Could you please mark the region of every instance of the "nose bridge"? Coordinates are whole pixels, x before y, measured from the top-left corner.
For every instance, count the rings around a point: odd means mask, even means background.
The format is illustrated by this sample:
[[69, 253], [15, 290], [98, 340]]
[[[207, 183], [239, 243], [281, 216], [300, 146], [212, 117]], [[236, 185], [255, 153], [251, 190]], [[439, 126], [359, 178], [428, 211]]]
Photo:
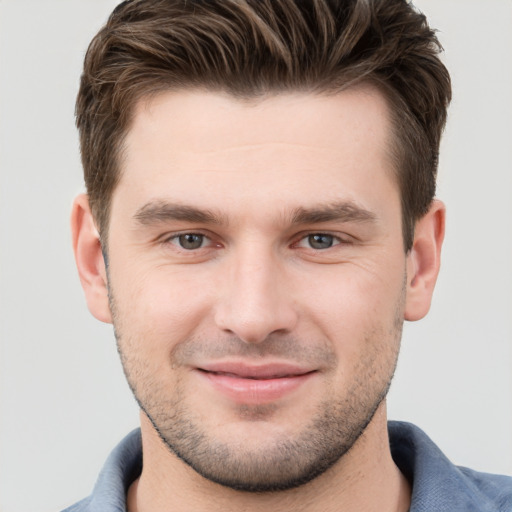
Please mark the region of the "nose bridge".
[[293, 306], [293, 299], [287, 288], [283, 267], [278, 256], [272, 248], [254, 240], [239, 247], [231, 253], [216, 313], [216, 321], [219, 328], [232, 333], [244, 341], [251, 343], [257, 343], [263, 341], [272, 333], [290, 331], [296, 323], [296, 313]]

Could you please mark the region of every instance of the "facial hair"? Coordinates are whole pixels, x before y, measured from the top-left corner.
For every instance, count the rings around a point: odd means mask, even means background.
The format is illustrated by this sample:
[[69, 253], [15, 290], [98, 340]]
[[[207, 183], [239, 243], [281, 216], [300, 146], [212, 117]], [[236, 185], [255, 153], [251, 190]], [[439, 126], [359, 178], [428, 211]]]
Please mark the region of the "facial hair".
[[[342, 391], [326, 386], [324, 399], [315, 407], [315, 412], [294, 436], [273, 436], [255, 448], [248, 447], [246, 443], [219, 439], [206, 426], [200, 412], [189, 404], [186, 383], [179, 376], [172, 390], [152, 372], [151, 363], [140, 358], [134, 347], [149, 340], [134, 339], [123, 332], [123, 325], [111, 287], [109, 295], [117, 344], [126, 377], [137, 402], [168, 449], [206, 479], [236, 490], [257, 493], [281, 491], [297, 487], [313, 480], [339, 461], [353, 447], [367, 427], [388, 392], [396, 366], [402, 329], [405, 287], [396, 305], [396, 315], [387, 326], [374, 326], [362, 336], [363, 350], [355, 368], [353, 381]], [[225, 357], [264, 358], [271, 356], [298, 363], [304, 362], [334, 371], [338, 364], [336, 354], [327, 343], [303, 341], [289, 336], [271, 335], [260, 344], [249, 344], [235, 337], [223, 338], [216, 341], [193, 338], [178, 343], [170, 356], [171, 363], [169, 371], [178, 371], [199, 356], [208, 360]], [[238, 406], [239, 419], [249, 422], [271, 421], [277, 406], [273, 404]]]

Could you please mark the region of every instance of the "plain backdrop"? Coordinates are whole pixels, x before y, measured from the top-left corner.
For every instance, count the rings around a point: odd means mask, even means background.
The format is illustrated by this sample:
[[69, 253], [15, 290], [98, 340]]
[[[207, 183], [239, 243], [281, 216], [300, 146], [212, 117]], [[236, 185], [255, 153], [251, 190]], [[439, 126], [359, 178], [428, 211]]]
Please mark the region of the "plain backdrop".
[[[1, 338], [0, 481], [0, 511], [5, 512], [55, 512], [88, 494], [110, 449], [139, 422], [137, 408], [121, 373], [111, 327], [99, 323], [88, 314], [74, 266], [68, 224], [71, 199], [83, 189], [73, 111], [81, 65], [87, 44], [117, 2], [110, 0], [0, 0], [0, 334]], [[424, 321], [406, 325], [401, 358], [389, 400], [389, 417], [414, 422], [424, 429], [455, 463], [486, 471], [512, 473], [512, 0], [420, 0], [415, 4], [427, 14], [446, 50], [445, 60], [452, 74], [454, 97], [441, 154], [439, 195], [447, 204], [448, 224], [442, 269], [431, 313]]]

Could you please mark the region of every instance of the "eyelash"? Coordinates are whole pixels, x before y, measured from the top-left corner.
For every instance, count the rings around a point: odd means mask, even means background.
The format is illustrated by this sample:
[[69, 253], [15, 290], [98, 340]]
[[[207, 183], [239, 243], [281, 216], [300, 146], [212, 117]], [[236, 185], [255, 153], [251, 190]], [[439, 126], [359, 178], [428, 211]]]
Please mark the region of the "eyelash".
[[[307, 248], [315, 250], [320, 251], [326, 250], [341, 244], [345, 242], [339, 237], [329, 233], [319, 232], [314, 232], [301, 237], [294, 245], [294, 246], [298, 247], [303, 242], [307, 240], [309, 244]], [[328, 238], [331, 244], [326, 247], [312, 247], [312, 242], [317, 243], [322, 243], [317, 239], [324, 238]]]
[[[204, 248], [204, 241], [209, 240], [213, 243], [210, 238], [206, 235], [202, 233], [192, 232], [182, 232], [184, 233], [179, 233], [165, 239], [163, 243], [169, 243], [176, 246], [180, 250], [187, 252], [193, 252]], [[180, 243], [180, 238], [187, 237], [201, 237], [201, 244], [199, 247], [192, 249], [188, 249], [184, 247]]]
[[[308, 249], [320, 252], [342, 244], [346, 245], [351, 243], [351, 241], [336, 235], [326, 232], [319, 231], [302, 234], [292, 245], [292, 247], [301, 247], [301, 243], [309, 239], [309, 246], [307, 247], [302, 246], [302, 248]], [[190, 253], [206, 248], [204, 244], [208, 239], [211, 245], [215, 245], [209, 236], [203, 233], [193, 232], [181, 232], [173, 235], [165, 239], [163, 243], [169, 243], [175, 246], [180, 250]], [[185, 248], [180, 241], [183, 237], [201, 237], [201, 243], [199, 247], [193, 248]], [[330, 242], [332, 244], [322, 248], [318, 247], [312, 247], [311, 244], [315, 237], [320, 238], [320, 237], [327, 238]], [[321, 243], [318, 239], [316, 242]]]

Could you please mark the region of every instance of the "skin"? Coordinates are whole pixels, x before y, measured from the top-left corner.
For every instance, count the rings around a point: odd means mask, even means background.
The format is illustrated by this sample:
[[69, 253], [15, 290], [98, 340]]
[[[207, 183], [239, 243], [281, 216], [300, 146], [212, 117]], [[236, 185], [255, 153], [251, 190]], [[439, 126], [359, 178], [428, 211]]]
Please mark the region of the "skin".
[[283, 94], [248, 103], [214, 92], [169, 92], [138, 103], [126, 143], [121, 179], [113, 195], [108, 240], [108, 277], [98, 235], [85, 195], [76, 199], [72, 216], [73, 239], [79, 272], [91, 313], [102, 321], [113, 322], [125, 373], [140, 405], [145, 469], [129, 491], [128, 508], [133, 511], [188, 510], [372, 510], [387, 511], [408, 510], [410, 487], [392, 461], [387, 437], [385, 399], [398, 356], [403, 319], [416, 320], [427, 314], [438, 270], [444, 227], [444, 206], [437, 201], [417, 224], [412, 251], [403, 253], [400, 198], [388, 152], [391, 130], [387, 105], [379, 91], [360, 87], [331, 96]]

